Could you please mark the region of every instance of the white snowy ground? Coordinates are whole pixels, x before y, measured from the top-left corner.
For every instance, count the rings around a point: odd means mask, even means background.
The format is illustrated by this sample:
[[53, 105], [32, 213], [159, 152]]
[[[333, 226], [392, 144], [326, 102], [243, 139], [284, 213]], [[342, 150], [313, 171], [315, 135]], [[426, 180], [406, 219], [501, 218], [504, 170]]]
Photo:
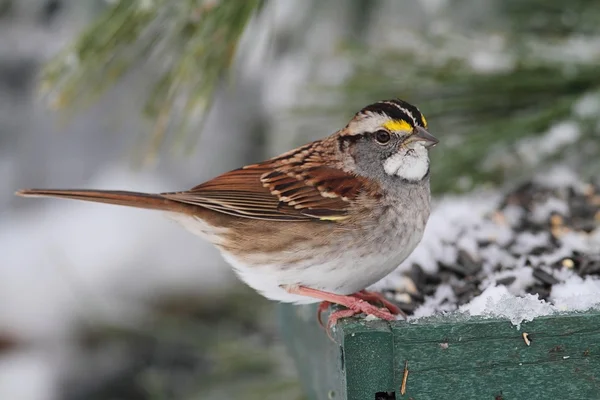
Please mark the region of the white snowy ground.
[[[403, 274], [414, 264], [418, 264], [427, 273], [437, 273], [439, 261], [449, 266], [458, 263], [458, 251], [462, 249], [483, 263], [483, 270], [487, 275], [480, 285], [481, 294], [467, 304], [457, 307], [455, 294], [449, 284], [441, 283], [433, 296], [426, 297], [425, 302], [416, 309], [410, 320], [416, 321], [420, 318], [457, 311], [469, 315], [506, 318], [519, 328], [522, 322], [532, 320], [536, 317], [566, 311], [581, 311], [600, 307], [600, 278], [589, 276], [582, 278], [567, 265], [558, 270], [550, 266], [568, 257], [575, 251], [587, 254], [600, 254], [600, 227], [589, 233], [569, 232], [562, 236], [559, 247], [550, 253], [538, 256], [527, 255], [533, 248], [545, 245], [551, 239], [548, 233], [533, 234], [527, 231], [516, 233], [511, 229], [524, 210], [508, 205], [504, 210], [502, 220], [484, 217], [495, 210], [501, 198], [499, 194], [481, 192], [462, 196], [448, 196], [435, 204], [422, 241], [417, 248], [397, 270], [373, 286], [374, 290], [394, 289], [398, 292], [414, 290], [414, 283]], [[579, 191], [585, 190], [585, 184], [566, 168], [558, 167], [537, 178], [537, 182], [554, 187], [572, 186]], [[561, 282], [552, 286], [548, 302], [525, 292], [525, 288], [534, 284], [533, 267], [540, 267]], [[550, 198], [532, 210], [533, 218], [543, 221], [549, 219], [552, 212], [568, 213], [567, 203], [557, 198]], [[495, 283], [508, 275], [517, 277], [515, 281], [506, 287]], [[495, 243], [478, 250], [477, 240], [490, 240]], [[501, 247], [509, 243], [515, 239], [510, 253]], [[494, 271], [496, 265], [502, 265], [501, 271]], [[528, 258], [530, 265], [525, 265]]]

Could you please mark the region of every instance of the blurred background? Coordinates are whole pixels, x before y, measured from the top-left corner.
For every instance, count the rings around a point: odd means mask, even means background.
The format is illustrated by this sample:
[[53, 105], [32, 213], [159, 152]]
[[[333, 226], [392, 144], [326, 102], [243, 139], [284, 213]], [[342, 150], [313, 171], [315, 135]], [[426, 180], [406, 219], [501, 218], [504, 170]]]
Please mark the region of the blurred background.
[[249, 0], [245, 1], [203, 0], [0, 0], [0, 399], [303, 399], [292, 362], [287, 356], [278, 333], [276, 307], [239, 283], [214, 249], [156, 212], [55, 200], [26, 200], [12, 195], [22, 187], [81, 187], [152, 191], [184, 190], [220, 173], [262, 159], [336, 131], [364, 104], [397, 96], [420, 106], [440, 144], [432, 153], [434, 195], [512, 184], [552, 165], [564, 164], [586, 178], [600, 172], [600, 3], [592, 0], [402, 0]]

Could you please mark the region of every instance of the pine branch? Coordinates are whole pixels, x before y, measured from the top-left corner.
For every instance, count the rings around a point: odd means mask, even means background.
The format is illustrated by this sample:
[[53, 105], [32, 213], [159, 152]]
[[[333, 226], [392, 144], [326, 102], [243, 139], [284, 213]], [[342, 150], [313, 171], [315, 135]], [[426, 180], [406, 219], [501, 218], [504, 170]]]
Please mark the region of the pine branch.
[[144, 113], [155, 121], [155, 128], [150, 140], [153, 150], [159, 149], [164, 143], [168, 133], [185, 132], [192, 122], [196, 126], [209, 107], [219, 81], [230, 69], [238, 41], [251, 17], [262, 8], [264, 0], [231, 1], [201, 0], [133, 0], [116, 2], [65, 51], [49, 63], [43, 71], [41, 88], [54, 108], [73, 112], [91, 104], [98, 96], [118, 82], [127, 73], [143, 62], [151, 63], [160, 71], [148, 100], [143, 107]]

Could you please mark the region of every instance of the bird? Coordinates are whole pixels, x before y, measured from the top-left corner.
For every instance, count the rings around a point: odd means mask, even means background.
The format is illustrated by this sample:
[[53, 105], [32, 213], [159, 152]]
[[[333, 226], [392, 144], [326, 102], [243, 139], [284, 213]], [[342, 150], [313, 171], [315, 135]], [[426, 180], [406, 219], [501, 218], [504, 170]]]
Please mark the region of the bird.
[[375, 102], [363, 108], [354, 115], [345, 127], [324, 138], [304, 145], [267, 160], [227, 172], [185, 191], [152, 194], [119, 190], [61, 189], [24, 189], [15, 193], [20, 196], [64, 198], [162, 211], [193, 233], [212, 243], [244, 282], [268, 299], [285, 303], [302, 304], [319, 303], [318, 319], [321, 324], [321, 313], [334, 303], [343, 307], [329, 314], [328, 327], [335, 325], [339, 319], [364, 314], [390, 321], [404, 313], [380, 293], [369, 292], [365, 290], [393, 271], [411, 254], [421, 240], [430, 212], [430, 164], [429, 151], [439, 140], [428, 132], [426, 119], [418, 108], [399, 98]]

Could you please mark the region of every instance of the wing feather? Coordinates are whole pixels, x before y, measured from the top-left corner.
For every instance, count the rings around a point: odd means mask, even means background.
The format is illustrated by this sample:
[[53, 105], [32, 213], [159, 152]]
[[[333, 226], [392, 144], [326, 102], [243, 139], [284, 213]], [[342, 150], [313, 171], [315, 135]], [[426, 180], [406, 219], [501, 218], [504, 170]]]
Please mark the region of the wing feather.
[[366, 180], [343, 170], [332, 166], [335, 162], [334, 154], [322, 142], [317, 141], [267, 161], [228, 172], [193, 188], [189, 191], [163, 194], [166, 198], [185, 203], [199, 205], [218, 212], [248, 218], [284, 221], [302, 221], [319, 220], [336, 221], [344, 218], [347, 214], [351, 200], [355, 199], [361, 192], [373, 187]]

